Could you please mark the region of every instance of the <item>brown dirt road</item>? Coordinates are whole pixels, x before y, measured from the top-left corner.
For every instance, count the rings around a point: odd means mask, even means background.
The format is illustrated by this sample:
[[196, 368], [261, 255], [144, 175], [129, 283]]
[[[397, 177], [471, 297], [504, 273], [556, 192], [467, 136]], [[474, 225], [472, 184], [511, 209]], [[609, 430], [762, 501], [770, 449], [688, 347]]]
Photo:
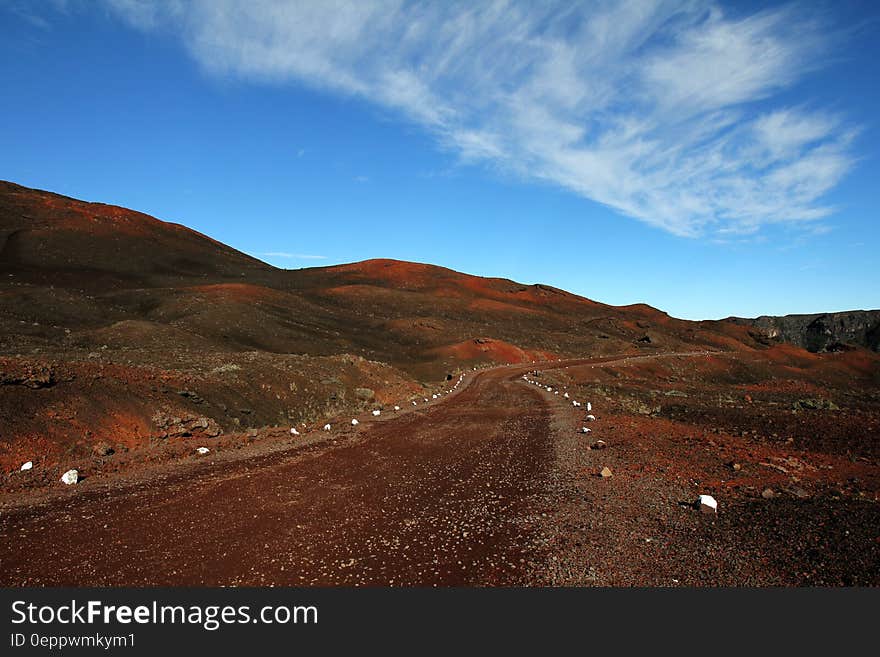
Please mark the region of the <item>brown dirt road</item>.
[[510, 584], [520, 582], [527, 552], [533, 549], [529, 519], [536, 496], [544, 490], [554, 452], [549, 396], [516, 380], [525, 367], [490, 370], [469, 376], [462, 389], [434, 404], [335, 433], [335, 441], [217, 464], [203, 462], [153, 481], [111, 483], [92, 490], [68, 491], [37, 504], [7, 510], [0, 517], [0, 579], [4, 585], [396, 585]]
[[[566, 400], [518, 378], [532, 366], [518, 365], [469, 374], [462, 388], [438, 401], [398, 415], [364, 419], [358, 429], [347, 427], [304, 444], [211, 458], [3, 502], [0, 512], [0, 584], [7, 586], [46, 585], [110, 586], [199, 585], [420, 585], [647, 584], [706, 583], [781, 583], [777, 577], [754, 569], [767, 560], [762, 546], [732, 570], [730, 555], [743, 528], [678, 508], [688, 490], [665, 478], [607, 482], [586, 472], [598, 464], [575, 431], [576, 414]], [[634, 459], [621, 436], [619, 451], [602, 450], [618, 473], [626, 470]], [[649, 357], [542, 363], [543, 369], [587, 362], [622, 363]], [[710, 549], [698, 559], [689, 556], [702, 535]], [[699, 581], [680, 576], [691, 568], [703, 573]], [[662, 568], [654, 545], [665, 553]], [[658, 499], [654, 509], [639, 501]], [[662, 537], [664, 526], [675, 532]]]

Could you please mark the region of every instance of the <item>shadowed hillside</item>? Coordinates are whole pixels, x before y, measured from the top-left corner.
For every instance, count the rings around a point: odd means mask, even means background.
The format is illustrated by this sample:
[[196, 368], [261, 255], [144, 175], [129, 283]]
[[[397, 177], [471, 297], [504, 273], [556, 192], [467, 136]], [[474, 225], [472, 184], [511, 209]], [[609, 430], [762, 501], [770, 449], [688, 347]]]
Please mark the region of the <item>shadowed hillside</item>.
[[790, 342], [813, 352], [837, 351], [854, 346], [865, 347], [874, 351], [880, 351], [880, 310], [857, 310], [852, 311], [812, 314], [800, 314], [781, 316], [762, 316], [754, 319], [728, 318], [733, 323], [756, 328], [769, 340]]
[[460, 362], [502, 362], [698, 345], [715, 347], [758, 346], [745, 329], [715, 322], [697, 323], [676, 320], [649, 306], [611, 307], [544, 285], [526, 285], [503, 279], [480, 278], [429, 265], [383, 260], [300, 270], [279, 270], [186, 228], [114, 206], [83, 202], [2, 182], [0, 189], [0, 272], [3, 276], [3, 352], [108, 348], [119, 349], [185, 347], [210, 351], [258, 351], [314, 355], [354, 354], [392, 364], [421, 378], [435, 378]]
[[5, 468], [34, 457], [52, 461], [66, 455], [167, 444], [168, 437], [208, 437], [266, 427], [325, 421], [327, 417], [397, 400], [418, 398], [460, 371], [480, 365], [555, 360], [560, 358], [702, 350], [764, 352], [767, 348], [763, 334], [730, 322], [692, 322], [675, 319], [647, 305], [612, 307], [545, 285], [471, 276], [437, 266], [388, 260], [373, 260], [337, 266], [296, 270], [280, 270], [184, 227], [115, 206], [84, 202], [3, 182], [0, 188], [0, 464]]

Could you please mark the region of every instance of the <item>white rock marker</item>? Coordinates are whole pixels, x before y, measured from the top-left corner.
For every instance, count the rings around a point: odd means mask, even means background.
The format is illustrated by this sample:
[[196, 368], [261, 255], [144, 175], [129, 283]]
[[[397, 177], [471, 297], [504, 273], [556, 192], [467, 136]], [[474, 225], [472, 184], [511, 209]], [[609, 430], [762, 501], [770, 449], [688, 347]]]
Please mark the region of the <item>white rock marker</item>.
[[62, 475], [61, 480], [64, 484], [68, 485], [72, 485], [77, 483], [79, 478], [78, 474], [78, 470], [74, 469], [70, 469]]
[[381, 411], [377, 409], [372, 411], [372, 415], [375, 416], [379, 416], [381, 413]]
[[27, 471], [32, 469], [33, 467], [33, 461], [29, 461], [25, 463], [20, 467], [20, 471]]
[[717, 501], [710, 495], [700, 494], [696, 502], [696, 506], [704, 513], [717, 513]]
[[398, 405], [395, 405], [394, 408], [395, 411], [400, 411], [401, 409], [402, 408]]
[[200, 455], [204, 455], [209, 453], [210, 452], [209, 448], [203, 447], [197, 447], [196, 452]]
[[300, 434], [295, 427], [292, 427], [290, 430], [290, 434], [292, 435], [299, 436]]
[[585, 434], [591, 433], [591, 429], [587, 427], [582, 427], [580, 431], [580, 433]]
[[592, 405], [590, 402], [586, 402], [586, 409], [588, 412], [592, 410]]
[[595, 415], [589, 414], [586, 416], [586, 420], [589, 421], [595, 421], [596, 419]]
[[357, 419], [352, 419], [351, 421], [351, 425], [353, 426], [357, 426], [359, 423]]
[[565, 392], [563, 395], [563, 396], [565, 399], [569, 399], [570, 398], [569, 393]]
[[324, 431], [329, 431], [331, 430], [331, 426], [328, 422], [328, 424], [325, 424], [323, 428]]

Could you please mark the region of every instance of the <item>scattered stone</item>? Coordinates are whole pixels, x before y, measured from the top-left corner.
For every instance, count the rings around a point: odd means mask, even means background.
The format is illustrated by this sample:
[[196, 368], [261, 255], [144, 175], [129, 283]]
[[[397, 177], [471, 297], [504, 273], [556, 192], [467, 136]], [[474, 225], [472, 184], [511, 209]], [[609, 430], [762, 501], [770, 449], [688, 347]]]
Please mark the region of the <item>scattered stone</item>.
[[324, 431], [329, 431], [331, 430], [331, 426], [328, 422], [328, 424], [325, 424], [323, 428]]
[[[150, 418], [158, 429], [158, 437], [163, 439], [193, 436], [197, 434], [206, 437], [217, 437], [223, 432], [220, 426], [211, 418], [203, 416], [194, 416], [178, 417], [159, 411]], [[243, 413], [245, 409], [241, 409]]]
[[808, 399], [799, 399], [792, 404], [794, 410], [839, 410], [839, 407], [832, 401], [825, 399], [817, 399], [812, 398]]
[[38, 389], [52, 387], [56, 382], [54, 370], [51, 367], [43, 366], [28, 367], [25, 371], [19, 373], [15, 373], [0, 371], [0, 386], [5, 385], [19, 385], [33, 389]]
[[66, 472], [62, 475], [61, 480], [64, 484], [68, 485], [72, 485], [77, 483], [79, 479], [78, 470], [72, 469]]
[[377, 409], [372, 411], [372, 415], [375, 417], [380, 416], [381, 412], [381, 411]]
[[196, 404], [200, 404], [204, 403], [204, 399], [200, 397], [197, 393], [189, 390], [178, 390], [176, 394], [180, 396], [190, 400]]
[[359, 423], [360, 422], [356, 419], [352, 419], [351, 421], [351, 425], [353, 426], [357, 426]]
[[112, 455], [115, 451], [109, 443], [102, 441], [93, 446], [93, 453], [98, 456], [102, 457]]
[[27, 471], [32, 469], [33, 467], [33, 462], [31, 461], [27, 461], [20, 467], [20, 471]]
[[703, 513], [709, 513], [713, 514], [717, 513], [717, 502], [713, 496], [704, 494], [701, 494], [693, 505]]
[[374, 400], [375, 396], [374, 390], [367, 388], [356, 388], [354, 392], [355, 392], [355, 396], [358, 400], [368, 402]]
[[771, 488], [765, 488], [761, 494], [762, 498], [767, 500], [772, 499], [776, 497], [776, 492]]
[[726, 465], [732, 470], [737, 472], [742, 470], [742, 466], [740, 463], [733, 461], [729, 461]]
[[205, 455], [209, 453], [211, 451], [207, 448], [205, 447], [197, 447], [196, 452], [200, 455]]
[[607, 446], [606, 442], [600, 439], [594, 442], [590, 445], [590, 449], [593, 450], [598, 450], [606, 448]]
[[586, 421], [595, 421], [596, 419], [595, 415], [589, 414], [585, 417]]
[[400, 411], [401, 409], [399, 405], [395, 405], [394, 407], [394, 411]]
[[591, 429], [587, 427], [583, 427], [580, 429], [580, 433], [585, 434], [591, 433]]
[[299, 436], [300, 434], [298, 430], [294, 427], [293, 426], [290, 430], [290, 434], [295, 436]]
[[611, 470], [606, 466], [604, 467], [603, 467], [599, 474], [603, 478], [609, 478], [613, 476], [613, 474]]

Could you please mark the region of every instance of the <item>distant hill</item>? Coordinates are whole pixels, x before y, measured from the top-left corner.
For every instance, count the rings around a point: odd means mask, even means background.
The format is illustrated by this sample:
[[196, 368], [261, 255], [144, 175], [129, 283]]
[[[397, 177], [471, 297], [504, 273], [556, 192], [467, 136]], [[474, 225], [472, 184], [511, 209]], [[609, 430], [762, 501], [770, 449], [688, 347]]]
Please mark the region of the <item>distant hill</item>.
[[813, 352], [835, 351], [848, 346], [860, 346], [876, 351], [880, 350], [880, 310], [854, 310], [841, 312], [810, 314], [795, 314], [783, 316], [766, 316], [750, 319], [732, 317], [727, 320], [738, 325], [752, 327], [768, 339], [789, 342]]
[[261, 352], [323, 356], [350, 354], [389, 363], [421, 379], [434, 379], [457, 364], [538, 360], [561, 357], [689, 348], [736, 348], [761, 346], [746, 329], [727, 322], [692, 322], [676, 319], [644, 304], [620, 307], [606, 305], [542, 284], [527, 285], [500, 278], [482, 278], [431, 265], [379, 259], [337, 266], [290, 270], [277, 269], [185, 227], [116, 206], [85, 202], [3, 181], [0, 194], [0, 353], [81, 349], [155, 349], [167, 353], [184, 347], [209, 352]]
[[[349, 420], [352, 413], [405, 400], [420, 400], [461, 372], [479, 365], [545, 361], [559, 358], [711, 350], [735, 351], [758, 361], [767, 374], [794, 357], [812, 356], [789, 345], [769, 346], [769, 334], [751, 320], [694, 322], [676, 319], [646, 304], [613, 307], [545, 285], [473, 276], [434, 265], [379, 259], [336, 266], [293, 270], [278, 269], [187, 228], [120, 207], [81, 201], [0, 181], [0, 473], [16, 471], [20, 464], [37, 457], [45, 466], [121, 450], [178, 444], [181, 436], [203, 441], [256, 429]], [[864, 376], [874, 365], [873, 353], [851, 354], [835, 375]], [[711, 371], [723, 381], [757, 380], [725, 366]], [[875, 329], [853, 327], [847, 335], [877, 345]], [[720, 362], [707, 356], [706, 367], [717, 368]]]

